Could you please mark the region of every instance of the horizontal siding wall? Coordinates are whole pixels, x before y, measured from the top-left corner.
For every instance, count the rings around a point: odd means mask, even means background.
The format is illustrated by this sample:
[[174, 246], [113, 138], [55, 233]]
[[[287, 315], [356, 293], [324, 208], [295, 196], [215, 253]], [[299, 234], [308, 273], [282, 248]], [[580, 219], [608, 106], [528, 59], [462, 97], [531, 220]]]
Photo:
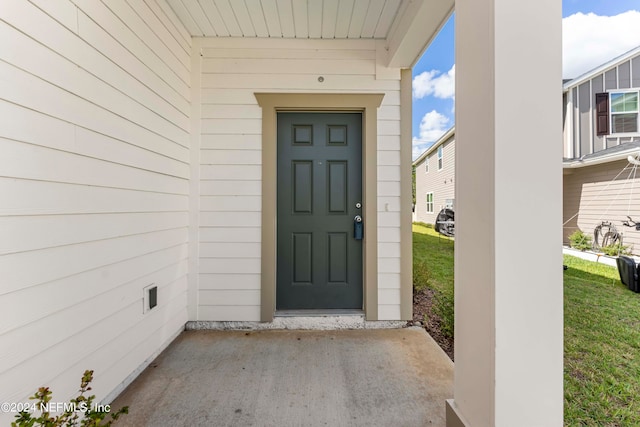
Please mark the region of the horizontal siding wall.
[[579, 228], [586, 234], [592, 236], [595, 227], [603, 221], [608, 221], [613, 223], [619, 232], [623, 233], [623, 244], [632, 245], [633, 253], [640, 254], [640, 231], [622, 225], [622, 221], [626, 220], [628, 214], [635, 220], [640, 220], [640, 171], [634, 171], [631, 165], [625, 160], [593, 166], [574, 169], [570, 174], [564, 175], [564, 224], [563, 234], [564, 244], [568, 244], [568, 236]]
[[[400, 283], [399, 243], [400, 239], [400, 139], [399, 70], [385, 70], [386, 80], [376, 75], [376, 42], [359, 40], [202, 39], [202, 103], [200, 236], [199, 319], [217, 321], [256, 321], [260, 320], [261, 176], [262, 112], [254, 96], [255, 92], [368, 93], [386, 93], [378, 117], [379, 313], [380, 319], [400, 319]], [[317, 81], [319, 76], [324, 76], [324, 82]]]
[[[437, 148], [429, 156], [429, 171], [426, 173], [425, 160], [416, 167], [416, 221], [431, 224], [435, 224], [437, 216], [440, 210], [445, 207], [447, 199], [455, 199], [455, 140], [451, 139], [443, 144], [443, 166], [442, 170], [438, 170]], [[433, 193], [433, 213], [427, 213], [426, 195], [431, 192]]]
[[[43, 384], [52, 388], [55, 401], [64, 401], [76, 394], [81, 374], [87, 369], [96, 370], [93, 391], [100, 400], [117, 389], [121, 382], [171, 339], [186, 323], [188, 195], [189, 185], [190, 39], [163, 0], [116, 1], [62, 0], [4, 0], [0, 12], [0, 195], [0, 314], [0, 402], [23, 402]], [[158, 286], [158, 307], [143, 316], [143, 288], [153, 283]], [[0, 414], [0, 423], [7, 424], [12, 414]]]

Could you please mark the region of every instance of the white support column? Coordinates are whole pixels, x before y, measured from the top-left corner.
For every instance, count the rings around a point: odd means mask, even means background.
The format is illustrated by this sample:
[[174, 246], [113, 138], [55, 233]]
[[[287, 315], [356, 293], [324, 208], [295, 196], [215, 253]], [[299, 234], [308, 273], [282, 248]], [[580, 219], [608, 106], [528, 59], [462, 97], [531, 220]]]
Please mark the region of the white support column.
[[456, 164], [455, 339], [455, 398], [447, 403], [447, 426], [506, 427], [561, 426], [563, 422], [563, 295], [561, 242], [562, 238], [562, 143], [561, 2], [554, 0], [456, 0]]

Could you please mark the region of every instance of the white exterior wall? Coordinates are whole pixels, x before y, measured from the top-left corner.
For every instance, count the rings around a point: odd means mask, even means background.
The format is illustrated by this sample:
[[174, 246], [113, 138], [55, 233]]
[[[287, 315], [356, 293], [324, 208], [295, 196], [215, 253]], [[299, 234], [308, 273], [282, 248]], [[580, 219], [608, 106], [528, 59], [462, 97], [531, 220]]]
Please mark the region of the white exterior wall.
[[[198, 319], [214, 321], [260, 321], [261, 176], [262, 112], [254, 96], [255, 92], [356, 93], [385, 93], [378, 117], [378, 183], [379, 319], [400, 319], [400, 70], [376, 67], [376, 41], [367, 40], [200, 39], [202, 45], [200, 191], [200, 224], [198, 304]], [[324, 76], [324, 82], [317, 81], [319, 76]]]
[[[415, 221], [430, 224], [435, 224], [438, 213], [444, 208], [448, 199], [454, 199], [454, 209], [455, 206], [455, 139], [450, 139], [442, 144], [443, 150], [443, 168], [438, 171], [438, 165], [437, 148], [416, 167], [416, 217]], [[431, 192], [433, 193], [433, 213], [428, 213], [427, 208], [426, 195]], [[429, 171], [426, 172], [426, 162], [429, 161]]]
[[[95, 369], [93, 391], [100, 400], [117, 389], [123, 381], [165, 345], [182, 329], [186, 321], [189, 132], [190, 38], [163, 0], [126, 1], [3, 0], [0, 10], [0, 147], [0, 288], [0, 402], [24, 402], [41, 386], [51, 386], [55, 401], [63, 401], [76, 394], [83, 370]], [[158, 307], [143, 315], [143, 287], [153, 283], [158, 286]], [[1, 413], [0, 424], [8, 424], [13, 415]]]

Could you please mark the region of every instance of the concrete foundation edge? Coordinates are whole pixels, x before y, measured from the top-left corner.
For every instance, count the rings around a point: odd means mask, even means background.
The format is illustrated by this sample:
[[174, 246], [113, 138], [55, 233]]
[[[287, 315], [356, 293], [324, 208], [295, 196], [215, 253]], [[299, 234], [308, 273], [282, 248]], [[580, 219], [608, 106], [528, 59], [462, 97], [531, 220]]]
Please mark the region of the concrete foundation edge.
[[305, 330], [338, 330], [361, 329], [396, 329], [406, 327], [407, 321], [367, 321], [363, 317], [355, 316], [312, 316], [310, 317], [275, 317], [272, 322], [227, 321], [189, 321], [186, 325], [186, 330], [273, 330], [282, 329]]
[[186, 329], [182, 326], [170, 336], [170, 338], [166, 340], [164, 344], [159, 347], [140, 365], [132, 372], [114, 389], [101, 401], [101, 404], [109, 404], [113, 402], [157, 357]]
[[455, 403], [453, 399], [448, 399], [445, 401], [446, 409], [446, 427], [471, 427], [461, 415], [457, 412]]

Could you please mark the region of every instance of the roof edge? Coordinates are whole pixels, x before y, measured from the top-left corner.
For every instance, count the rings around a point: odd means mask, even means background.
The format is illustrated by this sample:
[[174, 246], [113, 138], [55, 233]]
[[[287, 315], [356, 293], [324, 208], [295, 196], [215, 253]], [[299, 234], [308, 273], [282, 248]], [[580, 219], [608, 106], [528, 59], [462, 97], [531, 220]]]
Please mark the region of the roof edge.
[[597, 157], [592, 159], [588, 159], [584, 160], [578, 159], [566, 161], [563, 162], [563, 169], [571, 169], [584, 167], [596, 165], [626, 159], [629, 155], [634, 154], [640, 153], [640, 148], [634, 147], [623, 151], [613, 154], [606, 156]]
[[567, 91], [568, 89], [578, 85], [598, 74], [599, 74], [615, 66], [616, 66], [639, 53], [640, 55], [640, 46], [636, 47], [622, 54], [599, 66], [594, 68], [571, 80], [564, 84], [563, 85], [563, 91]]
[[455, 125], [448, 130], [437, 140], [418, 157], [411, 165], [415, 166], [420, 163], [426, 157], [434, 151], [441, 145], [445, 143], [448, 140], [452, 138], [455, 134]]

